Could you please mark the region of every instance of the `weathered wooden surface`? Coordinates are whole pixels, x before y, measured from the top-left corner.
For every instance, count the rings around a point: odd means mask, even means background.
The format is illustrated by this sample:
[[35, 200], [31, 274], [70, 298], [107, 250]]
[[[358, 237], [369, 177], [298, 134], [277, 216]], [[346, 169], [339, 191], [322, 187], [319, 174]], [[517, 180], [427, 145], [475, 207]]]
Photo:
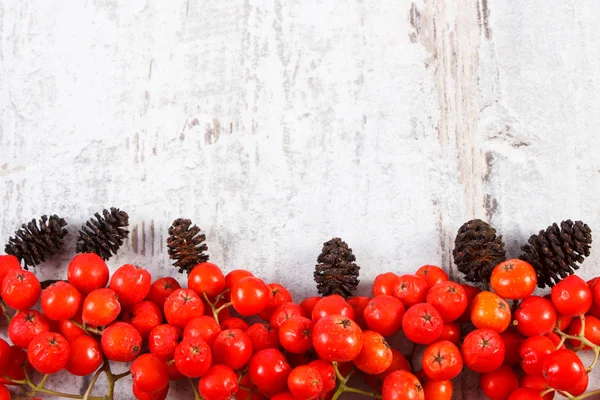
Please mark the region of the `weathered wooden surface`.
[[[227, 269], [248, 267], [267, 280], [284, 282], [299, 297], [315, 293], [311, 273], [322, 242], [334, 236], [342, 236], [356, 252], [365, 285], [380, 271], [408, 272], [425, 263], [437, 263], [452, 271], [451, 249], [457, 227], [474, 216], [490, 220], [506, 238], [510, 255], [517, 256], [519, 246], [534, 232], [564, 218], [581, 219], [600, 230], [600, 217], [596, 203], [600, 195], [600, 137], [598, 133], [600, 101], [600, 4], [596, 0], [506, 1], [480, 0], [373, 0], [369, 1], [297, 0], [196, 1], [108, 0], [60, 1], [5, 0], [0, 3], [0, 169], [1, 200], [0, 243], [4, 243], [20, 223], [47, 212], [67, 217], [72, 233], [94, 212], [113, 205], [129, 211], [133, 229], [127, 247], [110, 265], [112, 269], [129, 260], [151, 268], [155, 275], [173, 275], [164, 247], [167, 227], [175, 217], [190, 217], [206, 231], [212, 260]], [[39, 268], [44, 276], [59, 276], [75, 246], [70, 240], [66, 252]], [[584, 276], [592, 276], [600, 258], [596, 253], [585, 263]], [[477, 398], [472, 380], [465, 391], [458, 384], [457, 398]]]

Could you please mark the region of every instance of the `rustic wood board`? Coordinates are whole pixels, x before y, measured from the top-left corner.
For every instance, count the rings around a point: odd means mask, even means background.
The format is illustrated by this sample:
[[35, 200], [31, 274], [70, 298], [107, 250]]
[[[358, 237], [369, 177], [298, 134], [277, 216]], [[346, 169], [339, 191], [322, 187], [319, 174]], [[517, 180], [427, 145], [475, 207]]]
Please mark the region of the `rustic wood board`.
[[[311, 275], [322, 242], [339, 235], [351, 245], [362, 268], [363, 292], [380, 271], [410, 272], [425, 263], [441, 264], [456, 278], [450, 254], [456, 229], [472, 216], [487, 219], [505, 236], [510, 256], [518, 256], [520, 245], [533, 233], [562, 218], [581, 219], [599, 230], [600, 151], [600, 29], [600, 3], [594, 0], [506, 1], [480, 0], [354, 0], [230, 0], [212, 1], [90, 0], [53, 2], [25, 0], [0, 1], [0, 185], [2, 189], [0, 239], [3, 244], [21, 223], [47, 212], [67, 217], [71, 234], [66, 251], [38, 269], [43, 277], [60, 276], [74, 248], [74, 231], [95, 212], [114, 205], [131, 213], [131, 234], [125, 249], [109, 264], [113, 269], [127, 261], [149, 267], [155, 275], [175, 275], [163, 246], [170, 221], [180, 216], [192, 218], [207, 233], [211, 259], [226, 269], [249, 268], [267, 280], [286, 284], [298, 298], [316, 293]], [[457, 384], [457, 398], [478, 398], [476, 378]], [[599, 258], [597, 244], [582, 273], [593, 277]], [[61, 374], [58, 387], [77, 387], [80, 383]], [[187, 388], [176, 387], [171, 398], [188, 398]]]

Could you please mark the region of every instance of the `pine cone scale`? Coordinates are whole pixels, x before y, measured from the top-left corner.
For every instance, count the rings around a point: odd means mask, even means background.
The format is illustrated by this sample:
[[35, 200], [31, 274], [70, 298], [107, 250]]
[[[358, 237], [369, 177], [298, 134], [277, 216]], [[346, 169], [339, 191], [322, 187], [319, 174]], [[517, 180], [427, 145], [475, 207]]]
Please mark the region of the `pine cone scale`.
[[529, 238], [528, 243], [520, 248], [524, 253], [519, 257], [533, 266], [538, 275], [538, 286], [542, 288], [553, 285], [580, 268], [580, 265], [590, 253], [592, 239], [590, 226], [580, 221], [565, 220], [558, 224], [554, 223], [545, 230], [541, 230], [537, 235], [533, 235]]
[[496, 265], [505, 260], [505, 255], [504, 244], [501, 236], [496, 236], [496, 230], [487, 223], [479, 219], [475, 219], [467, 222], [460, 227], [455, 242], [455, 247], [453, 251], [454, 262], [457, 266], [459, 271], [465, 275], [465, 280], [472, 282], [488, 282], [490, 278], [492, 270]]
[[68, 232], [64, 228], [67, 224], [65, 220], [55, 215], [48, 216], [43, 215], [38, 222], [34, 219], [26, 224], [22, 224], [20, 230], [16, 231], [14, 237], [10, 237], [8, 242], [5, 247], [6, 254], [11, 254], [18, 258], [24, 264], [24, 268], [27, 269], [43, 262], [50, 256], [54, 254], [63, 244], [63, 239]]
[[79, 237], [76, 246], [77, 253], [95, 253], [105, 260], [107, 260], [115, 254], [122, 245], [129, 232], [125, 227], [129, 225], [129, 218], [127, 213], [116, 208], [112, 207], [109, 211], [105, 209], [101, 214], [97, 212], [94, 215], [79, 231]]
[[347, 244], [337, 237], [325, 243], [324, 243], [322, 252], [317, 258], [318, 263], [315, 267], [314, 278], [317, 285], [318, 293], [324, 296], [334, 294], [338, 294], [348, 298], [356, 288], [359, 282], [358, 278], [360, 267], [354, 263], [356, 258]]
[[195, 225], [191, 226], [191, 220], [179, 218], [173, 222], [172, 226], [168, 230], [169, 236], [167, 240], [168, 253], [171, 259], [176, 260], [173, 265], [178, 268], [181, 274], [184, 270], [189, 274], [193, 268], [198, 264], [209, 260], [209, 256], [203, 252], [208, 251], [208, 246], [204, 242], [207, 236], [201, 232], [200, 228]]

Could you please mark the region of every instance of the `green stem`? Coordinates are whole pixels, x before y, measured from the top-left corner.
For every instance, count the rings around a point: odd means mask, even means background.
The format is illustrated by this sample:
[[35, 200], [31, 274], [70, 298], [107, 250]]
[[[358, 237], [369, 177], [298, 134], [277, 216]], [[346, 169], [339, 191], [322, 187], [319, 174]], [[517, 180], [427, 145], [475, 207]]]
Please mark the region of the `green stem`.
[[[49, 376], [48, 374], [45, 374], [40, 382], [34, 387], [32, 387], [32, 391], [28, 394], [31, 396], [33, 396], [42, 389], [43, 389], [45, 383]], [[32, 382], [31, 382], [32, 384], [34, 383]]]
[[554, 391], [554, 389], [553, 388], [549, 388], [539, 394], [541, 395], [539, 396], [543, 397], [547, 394]]
[[226, 289], [217, 296], [214, 302], [215, 304], [219, 302], [223, 297], [226, 293], [230, 292], [230, 289]]
[[224, 309], [230, 306], [233, 303], [226, 303], [222, 306], [217, 309], [215, 307], [221, 297], [222, 293], [218, 296], [215, 302], [211, 302], [206, 292], [203, 292], [203, 296], [206, 302], [207, 302], [211, 309], [213, 314], [213, 317], [217, 323], [219, 323], [219, 319], [218, 314]]
[[[51, 395], [56, 397], [60, 397], [72, 399], [78, 399], [80, 400], [84, 398], [82, 396], [66, 393], [59, 392], [43, 388], [41, 388], [38, 392]], [[90, 396], [89, 395], [88, 400], [107, 400], [103, 397], [98, 397]]]
[[206, 292], [203, 292], [203, 296], [205, 300], [211, 309], [212, 311], [213, 317], [217, 323], [218, 325], [219, 323], [218, 314], [216, 313], [214, 303], [210, 301]]
[[46, 375], [44, 375], [42, 379], [37, 386], [37, 389], [39, 389], [43, 387], [45, 383], [49, 376], [47, 373]]
[[11, 322], [12, 318], [5, 303], [0, 299], [0, 307], [2, 308], [3, 312], [4, 315], [9, 323]]
[[114, 398], [114, 390], [116, 379], [115, 381], [114, 376], [111, 369], [109, 360], [105, 357], [104, 363], [104, 367], [103, 368], [106, 374], [107, 382], [107, 394], [106, 399], [109, 400], [113, 400]]
[[332, 363], [337, 378], [339, 382], [338, 387], [331, 400], [336, 400], [345, 392], [360, 394], [376, 398], [383, 398], [380, 394], [373, 392], [369, 392], [347, 386], [346, 384], [355, 371], [354, 367], [345, 377], [340, 373], [337, 362]]
[[127, 371], [120, 374], [114, 375], [113, 376], [115, 382], [130, 375], [132, 373], [129, 371]]
[[558, 345], [556, 346], [556, 350], [560, 349], [564, 344], [566, 340], [566, 337], [562, 336], [560, 341]]
[[227, 303], [226, 303], [214, 311], [216, 314], [217, 315], [223, 310], [232, 305], [232, 304], [233, 303], [229, 302]]
[[342, 393], [344, 393], [344, 386], [342, 385], [340, 385], [334, 394], [331, 400], [337, 400]]
[[[37, 385], [32, 381], [30, 377], [25, 364], [23, 367], [25, 374], [25, 380], [15, 380], [5, 377], [9, 381], [16, 384], [29, 386], [34, 392], [44, 393], [56, 397], [61, 397], [65, 398], [82, 400], [83, 396], [66, 393], [56, 391], [44, 388], [42, 384], [46, 381], [43, 379], [41, 383]], [[99, 397], [89, 396], [87, 400], [107, 400], [103, 397]], [[48, 376], [46, 375], [44, 378]]]
[[579, 398], [575, 396], [574, 396], [567, 392], [563, 391], [557, 391], [560, 395], [569, 399], [570, 400], [576, 400]]
[[[585, 316], [583, 315], [579, 315], [580, 320], [581, 322], [581, 326], [579, 334], [577, 336], [581, 338], [584, 338], [585, 336]], [[582, 340], [580, 343], [581, 344], [572, 350], [575, 352], [577, 352], [581, 350], [586, 346]]]
[[85, 393], [84, 392], [83, 400], [87, 400], [89, 399], [95, 384], [102, 372], [104, 372], [104, 368], [99, 368], [96, 372], [93, 377]]
[[[590, 373], [598, 362], [600, 354], [600, 346], [592, 342], [585, 337], [585, 315], [579, 315], [581, 323], [581, 328], [578, 335], [570, 335], [563, 332], [558, 328], [554, 330], [561, 338], [561, 345], [567, 339], [575, 340], [580, 342], [579, 346], [572, 350], [577, 351], [587, 346], [593, 350], [594, 354], [593, 362], [586, 368], [586, 373]], [[596, 390], [579, 396], [574, 396], [569, 393], [562, 391], [558, 391], [562, 396], [566, 397], [570, 400], [581, 400], [593, 397], [600, 394], [600, 390]], [[543, 395], [548, 393], [553, 389], [549, 389], [541, 393]]]
[[80, 323], [72, 319], [69, 321], [71, 322], [78, 327], [82, 329], [87, 333], [93, 333], [93, 334], [101, 336], [102, 334], [102, 330], [97, 329], [93, 328], [90, 327]]
[[369, 392], [358, 389], [351, 387], [347, 387], [343, 390], [346, 392], [356, 393], [359, 394], [376, 398], [382, 398], [382, 396], [378, 393], [373, 392]]
[[338, 367], [338, 363], [337, 362], [333, 362], [332, 364], [337, 378], [340, 383], [346, 383], [346, 381], [345, 379], [341, 374]]
[[581, 326], [579, 335], [580, 337], [584, 337], [585, 335], [585, 315], [581, 314], [583, 315], [579, 315], [579, 317], [581, 322]]
[[27, 368], [27, 360], [22, 364], [22, 368], [24, 373], [25, 380], [28, 385], [33, 388], [35, 388], [37, 385], [34, 384], [30, 377], [29, 372]]
[[586, 368], [587, 373], [591, 372], [592, 370], [595, 366], [599, 358], [600, 353], [600, 349], [598, 348], [594, 348], [594, 358], [592, 363]]
[[356, 371], [356, 367], [352, 367], [352, 368], [349, 372], [344, 378], [347, 383], [353, 375], [354, 375]]
[[16, 380], [9, 377], [5, 375], [4, 377], [3, 375], [3, 379], [11, 383], [18, 385], [23, 385], [27, 384], [26, 380]]
[[600, 346], [598, 346], [590, 341], [584, 337], [569, 335], [561, 331], [560, 329], [556, 328], [555, 331], [558, 335], [565, 339], [571, 339], [582, 342], [582, 345], [586, 345], [595, 350], [596, 349], [600, 349]]
[[600, 394], [600, 389], [593, 391], [584, 394], [580, 396], [575, 398], [575, 399], [580, 400], [587, 399], [585, 398], [590, 398], [596, 395]]
[[194, 393], [195, 399], [196, 400], [202, 400], [202, 398], [199, 393], [198, 390], [196, 383], [190, 378], [188, 378], [189, 381]]

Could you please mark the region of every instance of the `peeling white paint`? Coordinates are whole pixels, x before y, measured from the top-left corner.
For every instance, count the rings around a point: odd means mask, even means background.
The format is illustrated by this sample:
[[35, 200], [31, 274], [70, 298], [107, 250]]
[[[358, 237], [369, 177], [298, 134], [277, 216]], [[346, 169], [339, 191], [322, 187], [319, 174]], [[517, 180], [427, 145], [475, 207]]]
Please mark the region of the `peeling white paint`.
[[[311, 274], [322, 242], [339, 235], [351, 245], [362, 268], [363, 293], [374, 276], [385, 269], [409, 273], [424, 263], [437, 263], [450, 270], [454, 234], [462, 222], [476, 216], [490, 220], [504, 236], [511, 256], [532, 233], [564, 218], [583, 219], [595, 230], [600, 229], [600, 215], [595, 201], [600, 197], [599, 125], [600, 91], [600, 4], [593, 0], [502, 2], [491, 0], [370, 0], [337, 2], [320, 0], [132, 1], [95, 0], [54, 2], [5, 0], [0, 5], [0, 126], [1, 244], [23, 222], [45, 213], [56, 213], [68, 219], [72, 235], [95, 212], [114, 205], [130, 212], [132, 232], [126, 248], [110, 265], [113, 269], [128, 261], [149, 267], [155, 275], [176, 275], [164, 248], [168, 225], [176, 217], [189, 217], [206, 231], [211, 259], [226, 269], [249, 268], [269, 281], [278, 281], [292, 288], [297, 299], [315, 292]], [[65, 252], [40, 268], [42, 276], [57, 276], [75, 248], [71, 238]], [[594, 252], [582, 273], [592, 277], [599, 257]], [[458, 398], [473, 398], [457, 384]]]

